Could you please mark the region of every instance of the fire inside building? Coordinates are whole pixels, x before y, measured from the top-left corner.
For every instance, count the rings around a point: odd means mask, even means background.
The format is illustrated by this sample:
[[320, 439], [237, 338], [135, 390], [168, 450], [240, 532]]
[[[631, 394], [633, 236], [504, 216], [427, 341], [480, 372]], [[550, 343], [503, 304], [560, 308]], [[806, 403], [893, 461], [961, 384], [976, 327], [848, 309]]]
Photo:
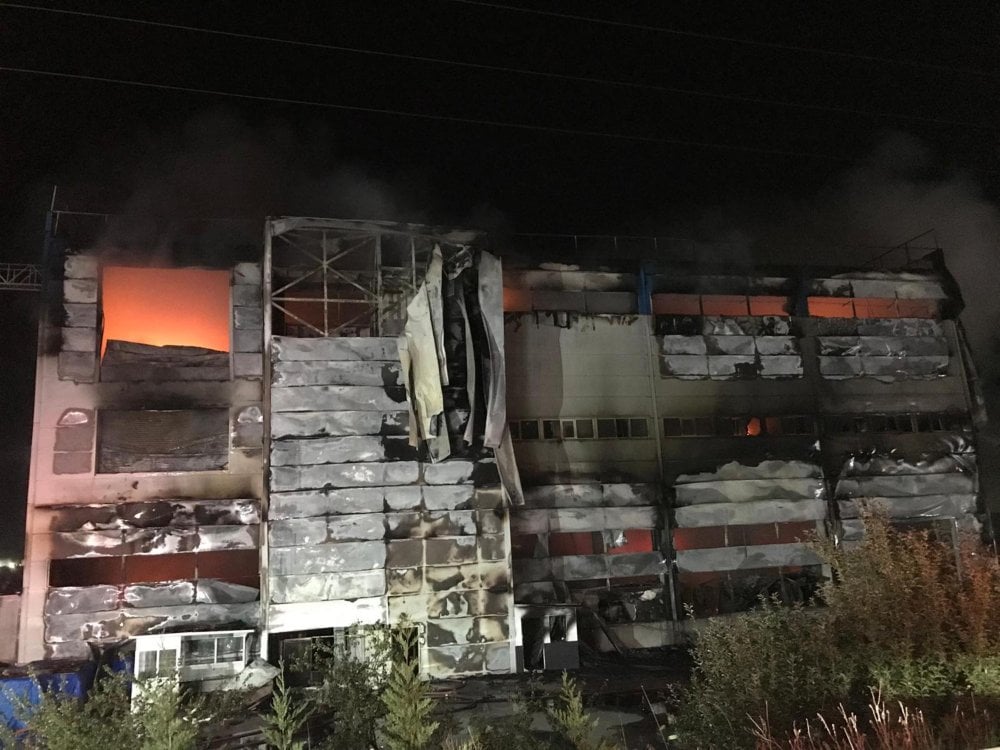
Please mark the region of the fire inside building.
[[885, 269], [777, 267], [740, 275], [726, 267], [627, 261], [610, 268], [531, 263], [508, 256], [480, 232], [385, 223], [286, 217], [266, 221], [262, 246], [245, 248], [240, 260], [161, 267], [50, 233], [38, 367], [18, 661], [89, 657], [98, 649], [135, 642], [139, 675], [179, 669], [182, 679], [209, 681], [231, 677], [257, 655], [277, 665], [317, 638], [340, 640], [353, 624], [408, 621], [419, 626], [421, 671], [435, 677], [574, 667], [582, 644], [599, 652], [681, 644], [699, 619], [749, 609], [763, 594], [801, 602], [827, 573], [807, 542], [817, 534], [848, 545], [862, 537], [864, 509], [875, 506], [901, 524], [931, 528], [943, 540], [982, 526], [973, 431], [982, 415], [974, 371], [958, 317], [963, 301], [939, 251]]

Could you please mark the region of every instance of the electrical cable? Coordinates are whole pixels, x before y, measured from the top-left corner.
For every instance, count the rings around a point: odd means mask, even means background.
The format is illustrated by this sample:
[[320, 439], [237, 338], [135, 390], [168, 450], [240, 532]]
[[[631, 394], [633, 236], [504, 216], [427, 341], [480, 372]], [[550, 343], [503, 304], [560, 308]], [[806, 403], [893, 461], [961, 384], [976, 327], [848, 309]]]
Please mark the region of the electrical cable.
[[781, 43], [761, 41], [650, 25], [539, 9], [514, 6], [482, 0], [442, 0], [448, 2], [471, 6], [476, 6], [511, 12], [558, 18], [601, 25], [708, 40], [794, 52], [807, 53], [849, 59], [925, 69], [956, 74], [1000, 78], [1000, 73], [982, 70], [907, 60], [902, 60], [861, 53], [857, 53]]
[[809, 158], [844, 163], [849, 163], [851, 159], [840, 156], [794, 150], [638, 135], [485, 119], [415, 112], [402, 110], [241, 93], [214, 89], [199, 88], [73, 73], [43, 70], [11, 66], [0, 66], [0, 71], [4, 72], [138, 87], [142, 88], [216, 96], [246, 100], [315, 107], [354, 112], [411, 118], [415, 119], [559, 134], [613, 139], [622, 141], [710, 149], [731, 152], [741, 152], [761, 155]]
[[557, 80], [700, 98], [846, 115], [902, 120], [932, 124], [991, 130], [997, 130], [997, 125], [918, 115], [861, 109], [845, 106], [792, 101], [739, 94], [724, 93], [588, 76], [581, 76], [540, 70], [445, 59], [427, 56], [377, 50], [259, 35], [128, 17], [38, 6], [18, 3], [0, 2], [0, 7], [43, 12], [228, 37], [238, 39], [271, 43], [440, 65]]

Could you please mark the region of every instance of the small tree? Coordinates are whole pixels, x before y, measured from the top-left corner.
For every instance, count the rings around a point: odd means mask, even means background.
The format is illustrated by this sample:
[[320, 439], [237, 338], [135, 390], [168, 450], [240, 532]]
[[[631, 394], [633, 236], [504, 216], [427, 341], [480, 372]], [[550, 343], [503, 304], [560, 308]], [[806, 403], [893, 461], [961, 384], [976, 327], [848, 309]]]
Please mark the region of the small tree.
[[436, 707], [435, 701], [428, 697], [427, 684], [419, 678], [419, 660], [416, 656], [417, 650], [416, 628], [403, 625], [396, 630], [394, 638], [397, 651], [382, 700], [386, 709], [384, 732], [387, 746], [392, 750], [424, 750], [440, 723], [430, 719]]
[[615, 745], [605, 740], [594, 741], [593, 737], [598, 727], [598, 721], [590, 717], [584, 707], [582, 693], [576, 683], [567, 673], [563, 672], [560, 692], [557, 699], [558, 705], [549, 709], [547, 713], [554, 727], [571, 745], [576, 750], [615, 750]]
[[296, 741], [295, 737], [309, 718], [311, 705], [305, 700], [295, 705], [285, 682], [283, 669], [275, 681], [270, 713], [263, 715], [265, 726], [263, 731], [264, 737], [268, 744], [278, 750], [301, 750], [304, 746], [302, 742]]
[[175, 680], [157, 677], [144, 682], [141, 687], [141, 692], [136, 702], [135, 720], [138, 725], [138, 734], [141, 739], [139, 746], [143, 750], [194, 750], [198, 741], [199, 723], [208, 719], [203, 710], [203, 701], [199, 698], [185, 700]]

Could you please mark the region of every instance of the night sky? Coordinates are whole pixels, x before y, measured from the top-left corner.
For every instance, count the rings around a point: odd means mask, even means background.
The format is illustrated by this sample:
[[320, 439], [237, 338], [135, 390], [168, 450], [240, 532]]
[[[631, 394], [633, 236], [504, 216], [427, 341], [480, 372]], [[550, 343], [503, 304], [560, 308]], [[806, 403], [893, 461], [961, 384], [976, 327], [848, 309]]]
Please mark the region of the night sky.
[[[36, 10], [0, 2], [0, 66], [333, 105], [348, 109], [150, 88], [0, 70], [0, 260], [37, 261], [52, 184], [60, 185], [58, 208], [177, 217], [249, 217], [290, 214], [471, 224], [495, 231], [667, 235], [736, 242], [755, 263], [792, 254], [806, 258], [857, 245], [892, 245], [932, 228], [967, 295], [967, 324], [987, 380], [996, 380], [997, 279], [1000, 274], [1000, 144], [997, 140], [1000, 72], [1000, 7], [994, 3], [726, 3], [724, 9], [702, 2], [507, 2], [348, 0], [309, 4], [101, 2], [94, 0], [37, 6], [299, 41], [289, 44]], [[35, 303], [31, 295], [0, 292], [0, 411], [5, 429], [0, 450], [0, 504], [9, 511], [0, 534], [0, 555], [19, 553], [33, 390]], [[406, 58], [326, 49], [322, 44], [399, 55]], [[421, 114], [420, 118], [357, 110], [361, 108]], [[472, 62], [465, 67], [412, 58]]]

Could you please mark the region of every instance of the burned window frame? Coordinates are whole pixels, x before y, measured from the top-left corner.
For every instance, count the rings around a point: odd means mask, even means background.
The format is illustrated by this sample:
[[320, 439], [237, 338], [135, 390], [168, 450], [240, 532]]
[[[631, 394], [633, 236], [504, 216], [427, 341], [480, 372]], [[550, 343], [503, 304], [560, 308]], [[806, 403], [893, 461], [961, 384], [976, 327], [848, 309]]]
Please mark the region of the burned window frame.
[[[816, 416], [808, 414], [780, 414], [774, 415], [742, 414], [740, 415], [726, 415], [683, 417], [666, 416], [661, 418], [662, 437], [671, 439], [686, 438], [751, 438], [793, 436], [813, 436], [819, 434]], [[757, 432], [751, 432], [751, 425], [756, 425]], [[777, 427], [769, 427], [769, 423]]]
[[649, 424], [650, 418], [646, 416], [617, 416], [615, 417], [561, 417], [513, 420], [509, 422], [511, 438], [516, 442], [555, 442], [570, 441], [589, 442], [599, 440], [638, 440], [653, 439]]

